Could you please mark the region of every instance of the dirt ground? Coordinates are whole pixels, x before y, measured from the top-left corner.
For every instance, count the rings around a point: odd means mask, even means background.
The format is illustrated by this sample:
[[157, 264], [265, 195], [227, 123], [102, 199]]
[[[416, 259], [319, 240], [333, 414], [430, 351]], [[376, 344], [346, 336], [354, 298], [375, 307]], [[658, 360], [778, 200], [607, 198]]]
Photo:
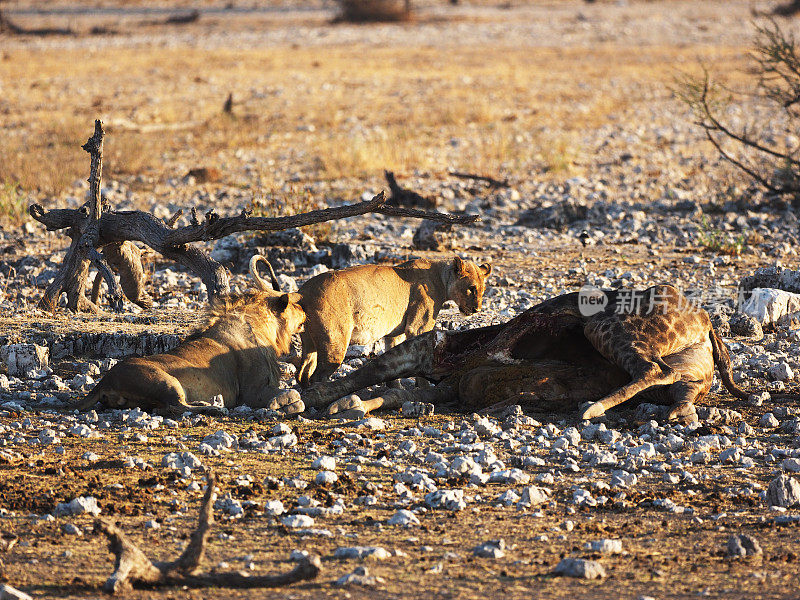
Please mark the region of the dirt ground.
[[[134, 337], [186, 334], [198, 325], [205, 295], [189, 275], [174, 285], [166, 276], [152, 285], [156, 308], [94, 315], [47, 314], [35, 308], [47, 273], [58, 266], [66, 243], [23, 214], [30, 201], [52, 208], [81, 204], [89, 160], [80, 149], [97, 117], [106, 123], [105, 193], [117, 208], [151, 210], [161, 217], [192, 206], [234, 214], [248, 205], [273, 216], [357, 199], [384, 188], [383, 169], [393, 170], [410, 186], [442, 197], [442, 209], [481, 211], [484, 225], [461, 233], [452, 250], [495, 265], [485, 312], [470, 324], [508, 319], [519, 308], [597, 277], [635, 283], [718, 284], [733, 295], [740, 277], [775, 263], [798, 269], [796, 223], [768, 204], [736, 211], [751, 188], [746, 180], [715, 154], [672, 91], [682, 73], [699, 73], [704, 63], [730, 85], [748, 85], [752, 3], [681, 1], [477, 3], [423, 6], [408, 24], [330, 24], [337, 8], [329, 3], [174, 3], [106, 1], [88, 4], [4, 2], [8, 17], [24, 27], [70, 27], [75, 35], [0, 35], [0, 198], [2, 207], [0, 338], [4, 344], [112, 334]], [[407, 433], [429, 426], [455, 435], [473, 416], [450, 412], [413, 420], [396, 413], [380, 416], [388, 427], [380, 432], [327, 421], [287, 420], [298, 443], [285, 451], [247, 450], [240, 440], [270, 437], [279, 420], [235, 416], [140, 430], [116, 418], [94, 438], [68, 433], [84, 416], [0, 406], [0, 534], [17, 542], [0, 555], [0, 580], [39, 598], [99, 598], [113, 562], [89, 515], [46, 519], [58, 504], [83, 495], [96, 497], [103, 516], [116, 522], [154, 559], [173, 559], [186, 542], [196, 519], [205, 469], [215, 470], [223, 494], [255, 503], [236, 519], [217, 511], [206, 563], [211, 570], [244, 569], [260, 574], [290, 570], [292, 549], [316, 552], [324, 559], [319, 579], [277, 590], [177, 589], [135, 590], [130, 598], [557, 598], [795, 598], [800, 596], [800, 519], [779, 519], [799, 512], [768, 508], [759, 495], [779, 472], [774, 449], [798, 449], [797, 431], [759, 426], [765, 411], [715, 390], [707, 404], [740, 412], [737, 423], [703, 423], [695, 436], [739, 436], [739, 420], [755, 430], [746, 437], [756, 465], [687, 462], [691, 444], [664, 461], [665, 473], [691, 470], [693, 477], [670, 484], [652, 464], [640, 466], [638, 486], [607, 490], [612, 467], [570, 469], [543, 445], [531, 453], [545, 462], [523, 468], [530, 478], [553, 473], [551, 503], [523, 510], [496, 500], [515, 484], [492, 483], [470, 489], [467, 478], [444, 478], [441, 488], [464, 488], [470, 500], [461, 512], [427, 508], [419, 489], [408, 503], [392, 489], [412, 459], [396, 452], [402, 441], [413, 438], [422, 454], [448, 446], [439, 437]], [[611, 217], [596, 228], [608, 241], [583, 248], [571, 231], [518, 225], [524, 210], [576, 196], [621, 207], [653, 227], [626, 230]], [[381, 260], [444, 254], [416, 251], [409, 241], [415, 222], [363, 217], [314, 231], [319, 247], [342, 242], [363, 244]], [[315, 517], [316, 532], [298, 533], [264, 511], [265, 501], [281, 500], [290, 511], [303, 493], [328, 508], [340, 501], [347, 510]], [[746, 239], [744, 251], [733, 257], [702, 244], [698, 219], [663, 207], [681, 200], [696, 203], [726, 235]], [[598, 559], [608, 574], [601, 580], [556, 577], [552, 570], [563, 557]], [[452, 169], [509, 178], [514, 193], [453, 182]], [[336, 484], [316, 485], [312, 459], [324, 454], [362, 470], [339, 470]], [[161, 465], [164, 454], [183, 451], [198, 454], [204, 466], [183, 479]], [[199, 443], [219, 429], [239, 437], [240, 449], [217, 456], [200, 455]], [[532, 440], [546, 423], [583, 428], [574, 415], [529, 413], [541, 424], [516, 426], [514, 435]], [[728, 537], [743, 533], [757, 538], [764, 553], [744, 559], [727, 557]], [[383, 561], [333, 559], [337, 547], [381, 546], [392, 554]], [[628, 446], [644, 442], [632, 408], [611, 415], [607, 426], [631, 435]], [[55, 360], [54, 373], [66, 381], [102, 355]], [[359, 563], [381, 579], [369, 587], [334, 583]], [[517, 444], [489, 436], [506, 468], [523, 467]], [[418, 509], [421, 525], [405, 529], [385, 524], [398, 508]], [[474, 557], [476, 543], [503, 538], [507, 546], [503, 559]], [[623, 553], [602, 556], [583, 545], [601, 538], [621, 539]], [[173, 11], [190, 7], [208, 8], [195, 23], [164, 24]], [[578, 486], [612, 498], [593, 508], [571, 501]], [[52, 427], [60, 440], [46, 447], [30, 441]], [[219, 170], [211, 182], [188, 176], [198, 166]], [[735, 216], [767, 215], [739, 233]], [[663, 497], [694, 510], [679, 514], [659, 507]], [[273, 483], [285, 477], [310, 481], [306, 490]], [[129, 456], [149, 463], [148, 469], [125, 465]], [[221, 111], [228, 94], [235, 100], [232, 115]], [[790, 416], [800, 409], [797, 400], [783, 400]], [[27, 382], [27, 398], [42, 391], [36, 382]], [[162, 273], [170, 264], [157, 258], [151, 270]], [[442, 316], [457, 325], [463, 321], [452, 309]], [[76, 524], [82, 535], [65, 533], [66, 522]], [[246, 276], [238, 271], [233, 285], [246, 287]], [[359, 435], [342, 453], [341, 441]]]

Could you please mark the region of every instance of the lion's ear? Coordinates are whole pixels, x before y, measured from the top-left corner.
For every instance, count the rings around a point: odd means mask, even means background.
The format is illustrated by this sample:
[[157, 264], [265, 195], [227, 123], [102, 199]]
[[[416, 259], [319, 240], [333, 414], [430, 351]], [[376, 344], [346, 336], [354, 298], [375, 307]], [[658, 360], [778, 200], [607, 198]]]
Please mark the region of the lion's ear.
[[284, 312], [288, 307], [290, 301], [289, 294], [283, 294], [277, 298], [276, 305], [276, 309], [279, 314]]
[[459, 257], [455, 255], [453, 262], [454, 273], [458, 276], [461, 276], [464, 272], [464, 261]]
[[484, 277], [488, 277], [491, 273], [492, 269], [492, 265], [488, 263], [483, 263], [479, 268], [481, 271]]

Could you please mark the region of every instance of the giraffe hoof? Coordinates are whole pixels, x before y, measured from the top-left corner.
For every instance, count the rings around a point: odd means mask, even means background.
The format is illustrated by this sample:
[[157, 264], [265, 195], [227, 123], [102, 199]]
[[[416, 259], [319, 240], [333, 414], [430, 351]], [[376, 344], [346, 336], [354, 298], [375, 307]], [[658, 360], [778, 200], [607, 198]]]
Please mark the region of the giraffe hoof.
[[605, 409], [601, 402], [596, 402], [591, 404], [581, 412], [580, 419], [583, 420], [589, 420], [594, 418], [599, 417], [605, 414]]
[[351, 394], [330, 404], [325, 411], [327, 415], [336, 418], [341, 418], [337, 414], [354, 409], [363, 409], [363, 402], [359, 396], [354, 394]]

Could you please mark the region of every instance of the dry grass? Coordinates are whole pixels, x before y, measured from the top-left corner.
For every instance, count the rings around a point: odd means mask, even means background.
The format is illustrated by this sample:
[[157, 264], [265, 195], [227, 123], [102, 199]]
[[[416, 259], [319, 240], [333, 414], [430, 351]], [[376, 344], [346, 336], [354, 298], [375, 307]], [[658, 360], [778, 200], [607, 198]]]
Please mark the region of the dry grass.
[[[111, 177], [144, 174], [168, 178], [200, 162], [220, 167], [232, 182], [250, 186], [252, 179], [236, 153], [239, 149], [272, 162], [277, 174], [294, 173], [307, 180], [378, 179], [383, 169], [443, 171], [452, 168], [525, 175], [531, 172], [569, 173], [582, 158], [581, 131], [619, 119], [654, 95], [666, 96], [678, 64], [694, 64], [698, 54], [714, 61], [721, 72], [731, 72], [743, 62], [740, 48], [631, 48], [598, 45], [589, 53], [581, 49], [514, 49], [470, 46], [443, 53], [433, 48], [408, 49], [336, 47], [325, 50], [274, 48], [268, 52], [219, 50], [197, 53], [186, 49], [143, 48], [106, 50], [99, 52], [14, 50], [0, 62], [0, 79], [6, 83], [5, 112], [0, 116], [8, 157], [0, 163], [0, 181], [55, 196], [87, 173], [87, 158], [78, 146], [89, 136], [92, 120], [99, 116], [110, 124], [104, 172]], [[179, 130], [146, 133], [112, 126], [119, 121], [144, 125], [197, 124]], [[237, 101], [233, 116], [222, 114], [221, 108], [229, 90]], [[78, 62], [92, 62], [93, 73], [71, 69]]]
[[18, 187], [8, 183], [0, 184], [0, 218], [10, 221], [13, 224], [21, 224], [27, 217], [27, 205], [25, 196]]

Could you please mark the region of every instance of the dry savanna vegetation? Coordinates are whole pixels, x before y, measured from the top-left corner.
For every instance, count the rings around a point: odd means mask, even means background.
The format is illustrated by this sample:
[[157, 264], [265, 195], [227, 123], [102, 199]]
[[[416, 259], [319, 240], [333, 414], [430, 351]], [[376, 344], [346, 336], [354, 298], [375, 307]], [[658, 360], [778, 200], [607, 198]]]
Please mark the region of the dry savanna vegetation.
[[[7, 350], [0, 362], [0, 581], [37, 598], [100, 598], [114, 562], [90, 514], [65, 514], [57, 505], [88, 497], [153, 560], [173, 560], [195, 528], [207, 472], [213, 470], [221, 487], [202, 572], [286, 573], [304, 550], [323, 558], [319, 578], [278, 589], [152, 587], [129, 592], [131, 598], [583, 598], [788, 598], [798, 595], [798, 506], [769, 506], [770, 483], [800, 464], [798, 316], [763, 324], [743, 318], [734, 301], [741, 280], [760, 267], [799, 268], [796, 216], [789, 200], [766, 192], [717, 153], [681, 96], [681, 83], [708, 72], [720, 89], [746, 92], [716, 106], [731, 126], [746, 128], [758, 117], [774, 147], [789, 148], [798, 140], [772, 126], [762, 102], [747, 95], [758, 79], [750, 44], [770, 2], [666, 0], [418, 3], [397, 23], [342, 23], [339, 6], [325, 2], [171, 2], [108, 0], [84, 3], [0, 1], [5, 17], [22, 27], [70, 30], [47, 34], [0, 32], [0, 346], [35, 343], [49, 348], [49, 367], [13, 374]], [[28, 216], [28, 205], [75, 209], [86, 200], [89, 157], [82, 149], [97, 118], [105, 127], [102, 194], [114, 210], [140, 209], [187, 226], [193, 208], [225, 215], [283, 216], [371, 197], [385, 188], [384, 170], [393, 171], [402, 185], [436, 201], [438, 210], [482, 216], [478, 224], [453, 226], [434, 250], [415, 239], [419, 220], [366, 215], [276, 235], [247, 234], [200, 246], [231, 271], [232, 291], [253, 287], [245, 266], [255, 251], [269, 256], [287, 289], [322, 271], [361, 262], [395, 263], [411, 257], [446, 258], [454, 254], [493, 266], [481, 312], [466, 318], [450, 306], [439, 315], [443, 330], [502, 323], [545, 299], [583, 286], [641, 288], [661, 282], [698, 292], [731, 351], [735, 381], [757, 397], [736, 401], [716, 382], [695, 428], [665, 424], [645, 409], [624, 405], [590, 427], [569, 414], [526, 407], [526, 414], [486, 419], [451, 406], [422, 417], [391, 411], [364, 422], [287, 418], [267, 411], [163, 420], [137, 411], [69, 412], [69, 408], [122, 356], [169, 349], [201, 323], [207, 292], [195, 275], [155, 252], [145, 253], [146, 290], [154, 305], [111, 312], [101, 293], [98, 315], [37, 308], [64, 257], [68, 241]], [[596, 561], [605, 569], [601, 578], [559, 577], [554, 569], [565, 557]], [[756, 538], [762, 551], [737, 559], [726, 548], [732, 534]], [[464, 492], [458, 511], [425, 498], [433, 487]], [[372, 347], [353, 347], [339, 374], [353, 371], [372, 357]], [[389, 521], [406, 508], [420, 522], [398, 527]], [[282, 362], [283, 386], [296, 386], [294, 367]], [[789, 36], [800, 28], [790, 16], [777, 23]], [[602, 539], [620, 540], [618, 550], [590, 546]], [[491, 182], [458, 178], [452, 172], [488, 176]], [[525, 494], [546, 494], [539, 504], [525, 504]], [[196, 8], [197, 18], [167, 22]]]

